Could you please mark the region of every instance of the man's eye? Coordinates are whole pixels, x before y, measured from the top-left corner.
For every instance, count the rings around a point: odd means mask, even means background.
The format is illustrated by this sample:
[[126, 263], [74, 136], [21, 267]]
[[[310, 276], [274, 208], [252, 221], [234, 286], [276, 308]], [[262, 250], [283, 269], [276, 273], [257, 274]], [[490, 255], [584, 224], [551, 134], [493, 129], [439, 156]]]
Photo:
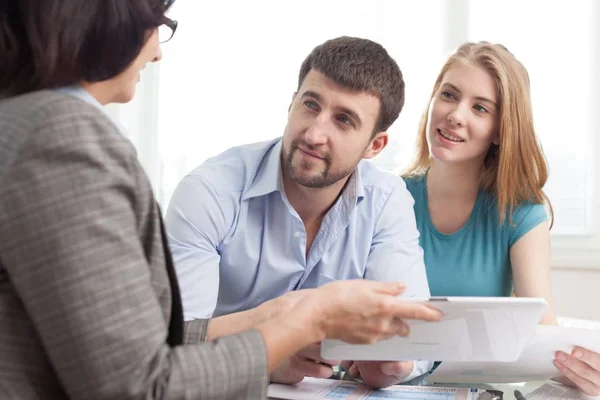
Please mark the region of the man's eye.
[[315, 103], [312, 101], [308, 100], [304, 102], [304, 104], [305, 106], [311, 109], [316, 109], [317, 107], [316, 103]]
[[347, 116], [343, 115], [342, 115], [338, 117], [338, 120], [343, 123], [346, 124], [352, 123], [351, 122], [351, 121]]

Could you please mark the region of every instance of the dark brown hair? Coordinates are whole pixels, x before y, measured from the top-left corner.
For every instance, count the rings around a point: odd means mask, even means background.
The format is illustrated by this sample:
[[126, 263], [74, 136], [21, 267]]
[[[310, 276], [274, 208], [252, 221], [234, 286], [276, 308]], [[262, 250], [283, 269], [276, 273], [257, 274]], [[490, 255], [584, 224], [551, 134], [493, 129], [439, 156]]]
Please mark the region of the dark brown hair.
[[95, 82], [113, 78], [125, 70], [138, 55], [148, 36], [148, 32], [165, 22], [164, 14], [174, 0], [10, 0], [9, 6], [4, 0], [0, 10], [0, 97], [11, 96], [33, 91], [75, 84], [82, 81]]
[[402, 73], [396, 62], [380, 44], [367, 39], [344, 36], [329, 40], [314, 48], [304, 61], [300, 70], [298, 82], [298, 89], [300, 88], [307, 74], [314, 68], [339, 85], [356, 92], [366, 92], [380, 99], [380, 113], [373, 134], [387, 130], [398, 117], [404, 104], [404, 92], [405, 86]]

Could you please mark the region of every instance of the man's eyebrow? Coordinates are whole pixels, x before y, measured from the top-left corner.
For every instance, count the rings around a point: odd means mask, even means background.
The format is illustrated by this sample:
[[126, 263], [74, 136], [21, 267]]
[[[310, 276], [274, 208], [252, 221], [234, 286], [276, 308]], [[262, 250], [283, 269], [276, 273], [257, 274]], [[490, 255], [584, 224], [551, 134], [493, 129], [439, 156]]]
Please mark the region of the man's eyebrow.
[[317, 100], [318, 101], [322, 101], [322, 96], [319, 94], [313, 91], [308, 90], [304, 92], [303, 93], [301, 97], [311, 97]]

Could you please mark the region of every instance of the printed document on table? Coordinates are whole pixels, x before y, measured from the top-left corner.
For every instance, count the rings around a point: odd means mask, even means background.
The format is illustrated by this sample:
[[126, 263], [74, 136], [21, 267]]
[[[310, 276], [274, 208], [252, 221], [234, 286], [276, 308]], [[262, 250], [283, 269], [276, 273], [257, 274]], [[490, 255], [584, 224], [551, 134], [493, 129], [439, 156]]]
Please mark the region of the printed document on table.
[[526, 396], [526, 400], [558, 400], [562, 399], [579, 400], [587, 400], [598, 399], [598, 397], [589, 396], [575, 388], [568, 387], [564, 385], [556, 383], [546, 383], [527, 395]]
[[321, 379], [306, 377], [303, 381], [295, 385], [270, 384], [268, 390], [268, 398], [273, 399], [298, 400], [303, 399], [372, 400], [391, 400], [395, 399], [412, 400], [477, 400], [479, 394], [486, 391], [482, 389], [433, 387], [419, 386], [406, 386], [396, 385], [383, 389], [375, 390], [357, 382], [326, 379]]
[[553, 363], [555, 352], [559, 350], [570, 353], [576, 345], [600, 353], [600, 329], [570, 328], [554, 326], [541, 326], [536, 327], [536, 335], [529, 341], [518, 360], [514, 362], [444, 362], [426, 379], [430, 382], [450, 383], [503, 383], [537, 381], [543, 381], [559, 375], [559, 371], [554, 367]]

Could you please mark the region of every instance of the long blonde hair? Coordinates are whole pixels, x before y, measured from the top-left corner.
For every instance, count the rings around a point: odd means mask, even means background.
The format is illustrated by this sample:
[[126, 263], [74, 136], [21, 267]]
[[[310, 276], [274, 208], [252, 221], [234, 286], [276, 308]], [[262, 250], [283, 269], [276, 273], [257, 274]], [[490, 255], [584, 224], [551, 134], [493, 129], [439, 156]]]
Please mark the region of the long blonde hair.
[[[447, 60], [440, 72], [434, 86], [430, 99], [435, 96], [447, 71], [458, 63], [463, 63], [480, 66], [488, 72], [495, 82], [499, 103], [498, 135], [499, 145], [492, 145], [486, 155], [480, 183], [480, 188], [496, 195], [501, 224], [505, 219], [508, 210], [510, 221], [515, 208], [525, 202], [547, 205], [553, 221], [553, 213], [549, 199], [542, 189], [548, 179], [548, 166], [542, 149], [534, 130], [533, 115], [531, 106], [529, 77], [526, 69], [503, 45], [484, 42], [462, 44]], [[426, 135], [429, 105], [421, 118], [416, 147], [416, 156], [403, 176], [411, 177], [425, 175], [431, 164], [431, 160]]]

